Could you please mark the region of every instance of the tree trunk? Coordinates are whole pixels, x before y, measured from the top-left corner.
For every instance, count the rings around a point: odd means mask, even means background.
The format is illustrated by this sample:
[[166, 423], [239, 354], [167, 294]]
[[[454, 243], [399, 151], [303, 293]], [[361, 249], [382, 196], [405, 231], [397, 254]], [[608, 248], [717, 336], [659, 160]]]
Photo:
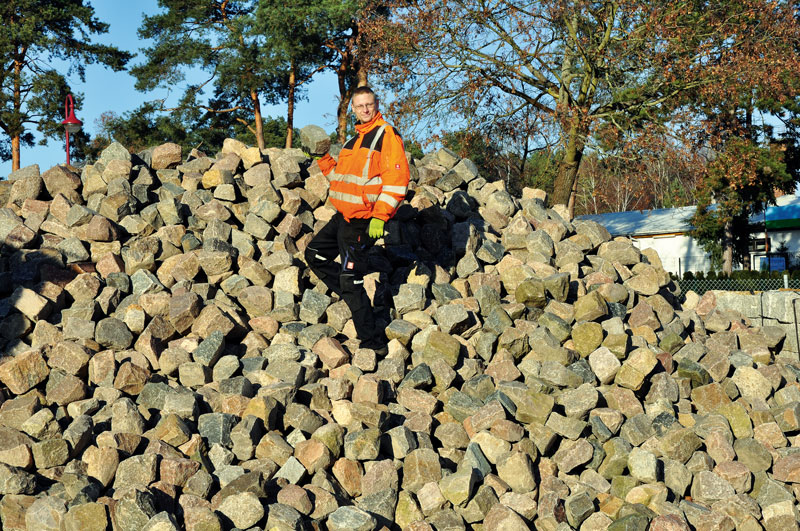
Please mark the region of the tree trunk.
[[368, 73], [366, 68], [360, 61], [357, 66], [357, 87], [368, 86]]
[[293, 118], [295, 101], [296, 79], [296, 66], [294, 58], [291, 63], [289, 75], [287, 121], [287, 128], [285, 148], [288, 149], [292, 147], [293, 133]]
[[568, 203], [567, 207], [570, 220], [574, 218], [574, 212], [578, 186], [577, 171], [576, 172], [576, 176], [573, 180], [573, 184]]
[[20, 134], [16, 134], [11, 137], [12, 147], [12, 172], [20, 169]]
[[337, 77], [340, 99], [337, 108], [337, 139], [340, 144], [344, 144], [347, 139], [348, 110], [353, 92], [356, 87], [367, 86], [368, 82], [368, 70], [364, 63], [357, 58], [355, 50], [358, 37], [359, 27], [355, 25], [345, 47], [337, 73]]
[[563, 158], [559, 165], [559, 168], [554, 185], [553, 196], [551, 200], [551, 205], [560, 204], [568, 205], [571, 197], [582, 157], [584, 146], [577, 123], [573, 123], [568, 133], [567, 144]]
[[347, 72], [348, 68], [344, 58], [337, 72], [337, 78], [340, 98], [337, 108], [337, 139], [340, 144], [344, 144], [347, 140], [346, 136], [348, 117], [348, 109], [350, 102], [350, 95], [352, 91], [347, 87]]
[[728, 221], [725, 225], [724, 229], [723, 252], [723, 272], [729, 275], [731, 274], [733, 265], [733, 245], [732, 222]]
[[257, 147], [263, 150], [265, 147], [263, 131], [263, 121], [258, 94], [255, 90], [251, 90], [251, 94], [250, 94], [253, 105], [254, 118], [255, 124], [255, 132]]
[[12, 142], [12, 171], [20, 170], [20, 143], [22, 131], [22, 125], [19, 120], [22, 102], [21, 101], [21, 77], [22, 63], [20, 59], [14, 61], [14, 75], [12, 103], [16, 118], [12, 118], [12, 123], [9, 124], [9, 131]]

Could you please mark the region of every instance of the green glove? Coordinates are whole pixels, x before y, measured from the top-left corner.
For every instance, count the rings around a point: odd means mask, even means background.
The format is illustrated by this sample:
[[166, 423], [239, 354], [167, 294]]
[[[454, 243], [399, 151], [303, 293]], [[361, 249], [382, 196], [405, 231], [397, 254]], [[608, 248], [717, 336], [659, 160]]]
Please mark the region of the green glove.
[[375, 239], [380, 239], [383, 235], [385, 222], [383, 220], [376, 218], [372, 218], [369, 225], [368, 232], [369, 237]]

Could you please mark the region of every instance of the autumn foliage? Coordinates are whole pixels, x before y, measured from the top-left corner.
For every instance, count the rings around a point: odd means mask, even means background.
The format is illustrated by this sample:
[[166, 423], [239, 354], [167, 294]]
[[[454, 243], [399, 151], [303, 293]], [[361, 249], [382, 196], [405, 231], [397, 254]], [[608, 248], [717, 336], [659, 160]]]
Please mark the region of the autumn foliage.
[[[473, 128], [513, 128], [522, 112], [539, 114], [543, 126], [523, 132], [542, 144], [554, 130], [557, 134], [557, 149], [562, 153], [552, 201], [565, 204], [570, 198], [585, 154], [598, 151], [594, 143], [597, 130], [613, 125], [624, 136], [636, 137], [643, 126], [685, 135], [687, 146], [696, 140], [698, 131], [707, 130], [705, 117], [756, 90], [773, 94], [777, 102], [794, 94], [788, 90], [800, 76], [797, 58], [800, 39], [795, 7], [791, 2], [759, 0], [725, 1], [558, 0], [485, 2], [456, 0], [422, 1], [394, 0], [394, 18], [370, 29], [383, 46], [381, 69], [388, 85], [399, 92], [393, 109], [408, 122], [431, 130], [462, 122]], [[675, 114], [691, 116], [690, 127], [676, 126]]]
[[749, 139], [735, 137], [726, 142], [724, 151], [720, 152], [707, 166], [697, 192], [697, 211], [692, 221], [694, 225], [693, 235], [712, 256], [712, 260], [725, 272], [730, 273], [734, 261], [743, 262], [748, 254], [751, 216], [764, 212], [768, 204], [775, 202], [775, 190], [791, 193], [796, 185], [796, 178], [787, 171], [781, 146], [776, 144], [762, 148]]
[[584, 158], [578, 178], [575, 214], [593, 214], [659, 208], [671, 208], [693, 204], [696, 189], [703, 175], [706, 160], [672, 137], [643, 130], [636, 136], [621, 136], [617, 129], [608, 127], [602, 131], [609, 136], [600, 143], [606, 147], [600, 152], [593, 152]]

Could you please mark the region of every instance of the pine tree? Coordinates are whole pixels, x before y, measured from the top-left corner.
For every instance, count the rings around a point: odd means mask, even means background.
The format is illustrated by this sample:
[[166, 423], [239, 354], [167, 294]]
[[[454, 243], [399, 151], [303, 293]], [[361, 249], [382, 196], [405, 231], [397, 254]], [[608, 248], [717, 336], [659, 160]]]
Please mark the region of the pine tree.
[[[206, 114], [226, 114], [246, 127], [253, 135], [259, 148], [264, 148], [263, 121], [261, 108], [262, 98], [267, 103], [278, 103], [285, 91], [288, 75], [271, 67], [271, 54], [265, 46], [265, 39], [253, 31], [257, 0], [159, 0], [159, 5], [164, 11], [144, 18], [138, 33], [141, 38], [154, 40], [154, 44], [144, 50], [146, 61], [133, 67], [131, 72], [137, 78], [136, 89], [147, 92], [158, 87], [170, 88], [185, 80], [186, 73], [191, 69], [199, 69], [206, 77], [201, 83], [188, 85], [175, 106], [169, 108], [161, 102], [160, 110], [191, 114], [190, 121]], [[210, 97], [204, 99], [206, 87], [211, 87], [213, 91]]]
[[[66, 77], [50, 65], [53, 60], [61, 60], [69, 65], [68, 75], [77, 75], [83, 82], [86, 65], [95, 63], [105, 65], [115, 71], [122, 71], [132, 55], [115, 47], [91, 43], [91, 36], [106, 33], [110, 26], [94, 17], [94, 9], [83, 0], [64, 0], [57, 2], [42, 0], [4, 0], [0, 5], [0, 18], [3, 22], [3, 28], [0, 32], [0, 129], [4, 135], [0, 140], [0, 160], [12, 160], [12, 170], [20, 169], [21, 147], [33, 145], [35, 139], [30, 127], [34, 127], [46, 138], [55, 138], [63, 133], [61, 122], [65, 97], [71, 91]], [[76, 108], [80, 108], [81, 98], [76, 94]]]

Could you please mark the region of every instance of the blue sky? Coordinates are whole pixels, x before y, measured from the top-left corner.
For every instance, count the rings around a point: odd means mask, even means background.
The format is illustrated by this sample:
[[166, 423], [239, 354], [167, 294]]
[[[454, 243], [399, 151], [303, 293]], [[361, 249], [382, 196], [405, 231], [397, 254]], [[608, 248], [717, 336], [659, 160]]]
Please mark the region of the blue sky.
[[[84, 83], [75, 77], [73, 85], [75, 92], [83, 93], [82, 108], [75, 113], [83, 123], [85, 128], [93, 137], [98, 131], [96, 121], [103, 112], [112, 111], [120, 115], [139, 106], [143, 102], [167, 97], [167, 91], [144, 93], [136, 91], [134, 87], [135, 79], [126, 72], [117, 72], [95, 65], [89, 65], [86, 69], [86, 79]], [[147, 42], [139, 39], [137, 33], [143, 14], [152, 14], [158, 12], [157, 0], [90, 0], [90, 4], [94, 7], [97, 18], [110, 25], [108, 33], [94, 38], [95, 42], [114, 45], [132, 53], [139, 53], [139, 49], [147, 46]], [[310, 124], [316, 124], [331, 132], [335, 129], [338, 91], [335, 74], [327, 72], [316, 78], [307, 91], [307, 99], [297, 102], [295, 116], [295, 127], [301, 127]], [[21, 153], [21, 167], [38, 163], [42, 171], [65, 161], [65, 145], [63, 138], [59, 141], [51, 141], [45, 146], [23, 147]], [[285, 116], [285, 105], [268, 106], [261, 108], [265, 116]], [[0, 162], [0, 178], [5, 178], [11, 171], [11, 161]], [[182, 92], [179, 88], [172, 91], [170, 102], [176, 100]], [[59, 70], [66, 74], [66, 67], [52, 63]], [[142, 61], [141, 56], [132, 60], [131, 65]], [[54, 116], [54, 120], [60, 122], [64, 116]]]

